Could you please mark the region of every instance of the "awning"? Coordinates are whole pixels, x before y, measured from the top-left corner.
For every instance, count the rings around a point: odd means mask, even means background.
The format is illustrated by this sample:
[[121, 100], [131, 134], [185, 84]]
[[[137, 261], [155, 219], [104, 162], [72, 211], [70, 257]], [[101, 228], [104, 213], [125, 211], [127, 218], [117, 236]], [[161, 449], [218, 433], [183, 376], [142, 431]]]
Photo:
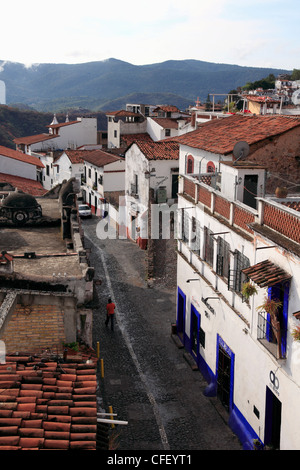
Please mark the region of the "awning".
[[256, 284], [260, 287], [267, 287], [290, 280], [292, 276], [286, 272], [281, 268], [270, 261], [266, 260], [249, 267], [242, 270], [242, 272]]

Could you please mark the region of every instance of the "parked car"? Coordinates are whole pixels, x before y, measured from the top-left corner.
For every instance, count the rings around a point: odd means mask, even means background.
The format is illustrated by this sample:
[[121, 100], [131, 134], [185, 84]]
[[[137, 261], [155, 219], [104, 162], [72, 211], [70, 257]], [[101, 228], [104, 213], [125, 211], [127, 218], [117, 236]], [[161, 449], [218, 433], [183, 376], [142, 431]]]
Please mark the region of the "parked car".
[[86, 217], [91, 218], [92, 216], [92, 212], [90, 207], [86, 204], [82, 204], [78, 206], [78, 210], [80, 218], [81, 217]]

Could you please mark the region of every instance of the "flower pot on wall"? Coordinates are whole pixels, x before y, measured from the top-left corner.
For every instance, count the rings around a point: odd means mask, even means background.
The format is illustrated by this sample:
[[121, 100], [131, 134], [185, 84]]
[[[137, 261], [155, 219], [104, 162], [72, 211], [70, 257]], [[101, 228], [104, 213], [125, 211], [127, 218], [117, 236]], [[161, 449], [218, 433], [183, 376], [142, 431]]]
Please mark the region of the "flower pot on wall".
[[286, 187], [277, 187], [275, 191], [275, 194], [277, 198], [286, 198], [288, 193], [288, 191]]

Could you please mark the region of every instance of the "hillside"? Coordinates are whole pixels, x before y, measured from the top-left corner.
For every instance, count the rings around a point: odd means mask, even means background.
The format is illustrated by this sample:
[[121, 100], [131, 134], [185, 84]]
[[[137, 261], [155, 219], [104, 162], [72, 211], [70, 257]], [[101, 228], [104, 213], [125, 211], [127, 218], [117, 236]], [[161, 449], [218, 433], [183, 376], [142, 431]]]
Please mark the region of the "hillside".
[[[157, 94], [161, 99], [153, 104], [173, 104], [181, 108], [180, 103], [187, 103], [193, 105], [198, 96], [203, 102], [209, 93], [227, 93], [231, 90], [267, 76], [271, 73], [276, 76], [280, 73], [290, 73], [290, 71], [266, 68], [244, 67], [235, 65], [219, 64], [194, 60], [170, 61], [147, 65], [138, 66], [115, 59], [81, 64], [36, 64], [29, 67], [19, 63], [0, 61], [0, 79], [6, 83], [6, 104], [22, 103], [36, 110], [46, 112], [58, 112], [70, 108], [85, 108], [94, 111], [100, 110], [104, 111], [118, 109], [120, 102], [124, 103], [128, 96], [138, 93], [141, 102], [152, 104], [149, 100]], [[172, 97], [172, 103], [168, 102]]]
[[[14, 138], [43, 133], [47, 133], [49, 128], [45, 127], [52, 122], [53, 117], [53, 113], [44, 113], [31, 110], [27, 110], [9, 107], [9, 106], [0, 105], [0, 145], [1, 145], [11, 148], [15, 148]], [[81, 116], [90, 116], [97, 117], [97, 122], [98, 130], [105, 130], [107, 127], [107, 119], [104, 113], [90, 113], [89, 111], [75, 110], [69, 113], [69, 120], [75, 120]], [[64, 122], [67, 115], [58, 113], [56, 115], [59, 122]]]

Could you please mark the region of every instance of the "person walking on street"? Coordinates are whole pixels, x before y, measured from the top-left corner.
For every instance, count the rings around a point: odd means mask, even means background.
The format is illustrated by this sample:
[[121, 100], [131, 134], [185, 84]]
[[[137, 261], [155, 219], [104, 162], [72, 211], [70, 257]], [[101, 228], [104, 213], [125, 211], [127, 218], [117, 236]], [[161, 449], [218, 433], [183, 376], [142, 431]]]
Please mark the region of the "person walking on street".
[[110, 297], [106, 306], [107, 316], [105, 323], [105, 324], [107, 327], [110, 320], [111, 324], [111, 330], [114, 331], [114, 318], [115, 310], [116, 306], [114, 302], [113, 303]]

